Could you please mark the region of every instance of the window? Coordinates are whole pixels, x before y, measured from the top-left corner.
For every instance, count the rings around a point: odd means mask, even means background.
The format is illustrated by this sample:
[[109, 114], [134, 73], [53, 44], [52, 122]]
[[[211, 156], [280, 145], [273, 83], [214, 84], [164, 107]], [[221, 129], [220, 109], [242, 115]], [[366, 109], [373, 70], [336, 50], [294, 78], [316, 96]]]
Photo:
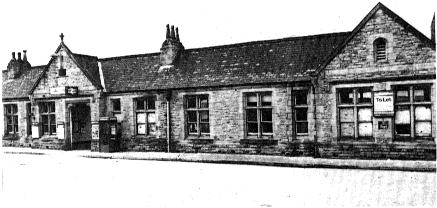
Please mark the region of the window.
[[112, 112], [115, 113], [121, 113], [121, 110], [120, 99], [111, 99]]
[[247, 136], [257, 136], [259, 137], [268, 135], [272, 135], [273, 131], [272, 112], [272, 96], [270, 92], [261, 92], [257, 93], [247, 93], [245, 97], [245, 106], [246, 126]]
[[18, 132], [18, 109], [16, 104], [7, 104], [5, 105], [4, 106], [4, 110], [5, 116], [6, 122], [5, 120], [6, 128], [6, 134], [17, 134]]
[[371, 88], [348, 88], [344, 89], [338, 89], [338, 102], [339, 124], [340, 137], [353, 139], [366, 138], [372, 137], [373, 133], [372, 120], [372, 95]]
[[410, 140], [414, 138], [431, 138], [431, 85], [418, 85], [416, 86], [394, 86], [395, 96], [395, 139], [399, 141], [402, 140]]
[[375, 61], [381, 61], [386, 60], [387, 57], [386, 52], [386, 40], [383, 38], [379, 38], [374, 41], [374, 51]]
[[294, 129], [297, 135], [302, 134], [307, 134], [308, 132], [308, 109], [307, 90], [300, 90], [294, 92], [294, 115], [295, 129]]
[[146, 97], [144, 98], [139, 98], [135, 99], [135, 103], [136, 105], [135, 109], [136, 119], [136, 134], [139, 135], [148, 135], [152, 136], [156, 134], [156, 124], [155, 103], [155, 97]]
[[41, 116], [43, 133], [49, 135], [56, 134], [56, 127], [55, 108], [55, 102], [43, 102], [39, 104], [40, 110], [40, 114]]
[[210, 132], [209, 115], [209, 106], [208, 95], [191, 95], [185, 97], [185, 103], [186, 123], [187, 131], [189, 135], [195, 135], [199, 136], [211, 133]]
[[26, 106], [26, 114], [27, 130], [27, 135], [31, 135], [32, 133], [32, 108], [31, 103], [27, 103]]

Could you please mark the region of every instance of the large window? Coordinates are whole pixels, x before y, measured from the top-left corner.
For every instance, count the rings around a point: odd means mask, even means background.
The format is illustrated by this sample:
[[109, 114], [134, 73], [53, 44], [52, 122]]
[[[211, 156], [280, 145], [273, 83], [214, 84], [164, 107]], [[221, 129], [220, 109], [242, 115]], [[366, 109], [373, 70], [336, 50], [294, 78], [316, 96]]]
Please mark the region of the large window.
[[55, 102], [43, 102], [39, 104], [40, 112], [42, 123], [42, 130], [44, 134], [53, 135], [51, 134], [56, 134], [56, 129]]
[[111, 104], [112, 112], [115, 113], [121, 113], [121, 108], [120, 99], [111, 99]]
[[136, 105], [135, 109], [136, 115], [136, 134], [139, 135], [148, 135], [152, 136], [156, 134], [156, 124], [155, 103], [155, 97], [146, 97], [144, 98], [139, 98], [135, 99], [135, 103]]
[[186, 124], [188, 135], [195, 135], [199, 136], [203, 135], [207, 135], [210, 133], [209, 114], [209, 106], [208, 95], [190, 95], [185, 97], [185, 102]]
[[400, 140], [409, 140], [415, 138], [431, 138], [431, 125], [432, 127], [431, 118], [431, 105], [432, 107], [431, 98], [431, 85], [418, 85], [416, 86], [397, 86], [394, 88], [395, 94], [395, 139]]
[[372, 120], [372, 93], [370, 88], [348, 88], [344, 89], [338, 89], [338, 103], [339, 123], [340, 137], [343, 138], [355, 139], [364, 138], [368, 138], [372, 137], [373, 133]]
[[5, 105], [4, 106], [4, 111], [6, 122], [5, 120], [6, 128], [6, 134], [14, 134], [18, 133], [18, 109], [16, 104], [7, 104]]
[[386, 40], [383, 38], [379, 38], [374, 41], [374, 53], [375, 61], [383, 61], [387, 59], [386, 48]]
[[294, 91], [294, 100], [293, 98], [294, 104], [294, 113], [295, 131], [297, 135], [307, 134], [308, 132], [308, 102], [307, 98], [308, 92], [307, 90], [301, 90], [297, 91]]
[[246, 126], [247, 136], [256, 136], [260, 137], [265, 136], [271, 136], [273, 132], [272, 111], [272, 97], [271, 92], [258, 92], [254, 93], [247, 93], [245, 97], [245, 106]]

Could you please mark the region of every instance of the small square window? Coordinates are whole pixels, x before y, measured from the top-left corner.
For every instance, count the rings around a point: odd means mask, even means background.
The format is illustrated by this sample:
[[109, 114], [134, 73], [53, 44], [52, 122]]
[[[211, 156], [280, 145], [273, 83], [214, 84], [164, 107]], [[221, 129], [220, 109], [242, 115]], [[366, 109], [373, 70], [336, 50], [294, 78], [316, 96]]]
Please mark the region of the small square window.
[[114, 112], [118, 112], [121, 111], [120, 99], [113, 99], [111, 100], [112, 104], [112, 109]]

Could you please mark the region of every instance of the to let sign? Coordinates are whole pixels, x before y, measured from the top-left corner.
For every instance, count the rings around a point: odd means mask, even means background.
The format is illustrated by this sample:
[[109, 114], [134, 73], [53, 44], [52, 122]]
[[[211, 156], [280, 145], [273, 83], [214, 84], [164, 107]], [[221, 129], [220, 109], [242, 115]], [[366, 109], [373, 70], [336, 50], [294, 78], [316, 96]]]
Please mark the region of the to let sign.
[[374, 116], [390, 116], [394, 115], [394, 101], [393, 92], [375, 92], [374, 95]]

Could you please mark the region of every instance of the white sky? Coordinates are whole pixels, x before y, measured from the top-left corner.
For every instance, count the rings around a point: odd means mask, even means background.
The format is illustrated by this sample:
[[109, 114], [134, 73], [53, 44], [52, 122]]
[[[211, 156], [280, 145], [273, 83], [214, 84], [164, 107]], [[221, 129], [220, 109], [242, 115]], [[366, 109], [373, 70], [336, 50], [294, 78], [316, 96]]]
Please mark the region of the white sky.
[[[145, 53], [158, 52], [165, 37], [165, 25], [169, 23], [178, 26], [181, 40], [186, 48], [194, 48], [261, 40], [325, 33], [351, 31], [378, 2], [378, 0], [371, 0], [351, 1], [341, 0], [317, 1], [313, 0], [285, 1], [248, 1], [226, 0], [208, 2], [191, 0], [177, 1], [168, 0], [164, 1], [138, 1], [134, 0], [112, 1], [102, 1], [80, 0], [72, 1], [48, 0], [33, 1], [23, 0], [14, 1], [8, 0], [0, 2], [0, 18], [1, 22], [0, 45], [0, 68], [5, 69], [13, 51], [17, 52], [27, 49], [29, 61], [33, 66], [47, 64], [51, 55], [57, 47], [60, 41], [59, 35], [62, 31], [65, 36], [64, 41], [73, 52], [97, 56], [101, 58]], [[436, 6], [435, 0], [416, 1], [381, 0], [381, 2], [427, 36], [430, 37], [430, 25]]]

